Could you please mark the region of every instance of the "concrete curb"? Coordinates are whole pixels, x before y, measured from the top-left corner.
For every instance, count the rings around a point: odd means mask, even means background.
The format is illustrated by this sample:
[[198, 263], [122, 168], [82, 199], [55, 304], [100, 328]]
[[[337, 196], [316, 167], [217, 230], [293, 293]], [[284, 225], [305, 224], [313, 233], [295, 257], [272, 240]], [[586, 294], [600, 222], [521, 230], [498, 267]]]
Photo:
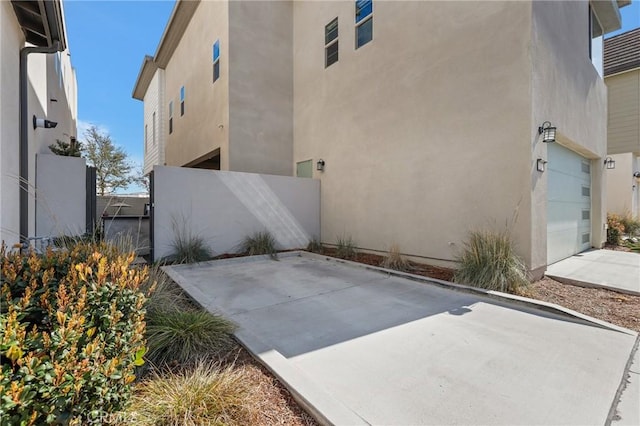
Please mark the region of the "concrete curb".
[[589, 325], [607, 329], [614, 331], [632, 335], [639, 335], [635, 331], [606, 322], [572, 310], [559, 305], [538, 300], [491, 290], [487, 290], [462, 284], [459, 284], [415, 274], [392, 270], [361, 263], [303, 251], [291, 252], [291, 254], [295, 253], [299, 256], [320, 260], [333, 261], [346, 264], [360, 268], [374, 271], [392, 276], [400, 277], [424, 283], [434, 284], [451, 290], [484, 295], [490, 298], [555, 314]]
[[601, 284], [597, 284], [578, 280], [571, 279], [564, 277], [559, 276], [552, 274], [546, 274], [544, 275], [555, 280], [563, 283], [580, 287], [602, 289], [624, 294], [635, 296], [640, 296], [640, 292], [638, 292], [617, 287], [609, 286]]

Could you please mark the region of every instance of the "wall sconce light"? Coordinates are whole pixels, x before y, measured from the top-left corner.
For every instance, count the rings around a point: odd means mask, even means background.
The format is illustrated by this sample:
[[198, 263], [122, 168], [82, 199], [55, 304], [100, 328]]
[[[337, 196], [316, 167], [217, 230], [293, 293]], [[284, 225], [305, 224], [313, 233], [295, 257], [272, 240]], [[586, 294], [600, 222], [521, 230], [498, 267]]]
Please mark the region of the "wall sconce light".
[[634, 178], [639, 179], [640, 179], [640, 171], [638, 171], [634, 173], [633, 176]]
[[33, 127], [34, 131], [37, 127], [44, 128], [54, 128], [56, 127], [58, 123], [50, 120], [37, 118], [34, 114], [32, 118]]
[[604, 163], [607, 169], [615, 169], [615, 166], [616, 162], [610, 157], [606, 157], [606, 160], [605, 158]]
[[547, 161], [540, 158], [538, 158], [536, 164], [536, 168], [538, 172], [544, 172], [545, 170], [545, 166], [547, 163]]
[[543, 134], [543, 138], [542, 141], [546, 143], [556, 142], [556, 127], [552, 126], [550, 122], [549, 121], [545, 121], [538, 129], [539, 134]]
[[318, 171], [324, 171], [325, 163], [325, 161], [321, 159], [320, 159], [317, 161], [316, 168]]

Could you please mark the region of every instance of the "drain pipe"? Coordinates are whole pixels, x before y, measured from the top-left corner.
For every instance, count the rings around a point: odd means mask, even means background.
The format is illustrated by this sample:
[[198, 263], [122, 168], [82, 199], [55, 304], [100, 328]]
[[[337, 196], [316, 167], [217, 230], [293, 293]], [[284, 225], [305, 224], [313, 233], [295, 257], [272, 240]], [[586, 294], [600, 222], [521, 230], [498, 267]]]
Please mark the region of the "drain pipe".
[[53, 42], [51, 47], [25, 47], [20, 50], [20, 57], [19, 70], [20, 74], [19, 78], [20, 89], [19, 93], [20, 115], [19, 152], [19, 183], [20, 187], [19, 198], [19, 222], [20, 242], [23, 248], [28, 246], [28, 223], [29, 219], [28, 208], [29, 161], [28, 150], [28, 134], [30, 121], [28, 118], [28, 69], [27, 65], [28, 55], [32, 53], [41, 53], [48, 54], [55, 53], [61, 50], [61, 43], [57, 40]]

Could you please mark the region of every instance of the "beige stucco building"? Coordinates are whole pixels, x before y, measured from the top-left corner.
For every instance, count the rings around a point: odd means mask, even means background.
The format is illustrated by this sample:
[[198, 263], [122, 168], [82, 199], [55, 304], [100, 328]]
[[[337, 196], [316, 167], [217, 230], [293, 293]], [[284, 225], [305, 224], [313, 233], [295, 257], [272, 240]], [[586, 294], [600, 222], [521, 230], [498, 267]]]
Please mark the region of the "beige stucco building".
[[[154, 58], [146, 58], [133, 91], [134, 98], [156, 103], [152, 80], [164, 72], [164, 102], [158, 103], [166, 134], [163, 161], [148, 159], [160, 164], [311, 177], [321, 180], [321, 240], [333, 244], [338, 236], [350, 234], [361, 249], [384, 252], [395, 242], [404, 253], [427, 262], [450, 264], [471, 229], [510, 226], [518, 251], [537, 276], [551, 263], [588, 248], [601, 246], [605, 238], [605, 177], [607, 98], [602, 69], [602, 35], [620, 27], [620, 8], [630, 1], [425, 2], [352, 0], [330, 2], [292, 1], [177, 2]], [[544, 142], [539, 129], [546, 122], [557, 129], [555, 142]]]
[[[75, 71], [72, 66], [66, 33], [63, 5], [60, 0], [38, 0], [33, 2], [0, 1], [0, 104], [0, 240], [10, 246], [23, 238], [32, 237], [37, 234], [36, 225], [38, 189], [36, 182], [38, 155], [52, 155], [48, 146], [59, 140], [68, 142], [76, 136], [77, 108], [77, 88]], [[34, 126], [33, 117], [57, 123], [55, 127], [44, 128]], [[26, 60], [25, 74], [21, 77], [21, 56], [22, 52]], [[20, 185], [21, 178], [25, 182], [22, 201]], [[24, 99], [20, 94], [21, 86], [24, 90]], [[85, 205], [78, 208], [84, 214]], [[82, 170], [84, 180], [84, 164]]]
[[604, 63], [605, 79], [608, 89], [608, 153], [615, 162], [616, 168], [608, 171], [607, 190], [607, 212], [632, 215], [640, 218], [640, 29], [635, 29], [605, 40], [604, 49]]

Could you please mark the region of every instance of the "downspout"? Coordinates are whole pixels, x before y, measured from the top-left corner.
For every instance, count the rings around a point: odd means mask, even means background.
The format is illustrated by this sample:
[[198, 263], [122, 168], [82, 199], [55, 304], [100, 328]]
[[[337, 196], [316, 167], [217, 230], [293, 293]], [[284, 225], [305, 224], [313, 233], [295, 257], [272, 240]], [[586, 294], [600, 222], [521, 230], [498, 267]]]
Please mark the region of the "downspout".
[[27, 65], [28, 55], [32, 53], [40, 53], [49, 54], [59, 52], [61, 45], [59, 41], [54, 41], [51, 47], [25, 47], [20, 50], [19, 79], [20, 88], [19, 95], [20, 112], [19, 155], [19, 220], [20, 242], [23, 247], [28, 246], [28, 220], [29, 222], [28, 207], [29, 160], [28, 153], [28, 128], [30, 121], [28, 118], [28, 69]]

